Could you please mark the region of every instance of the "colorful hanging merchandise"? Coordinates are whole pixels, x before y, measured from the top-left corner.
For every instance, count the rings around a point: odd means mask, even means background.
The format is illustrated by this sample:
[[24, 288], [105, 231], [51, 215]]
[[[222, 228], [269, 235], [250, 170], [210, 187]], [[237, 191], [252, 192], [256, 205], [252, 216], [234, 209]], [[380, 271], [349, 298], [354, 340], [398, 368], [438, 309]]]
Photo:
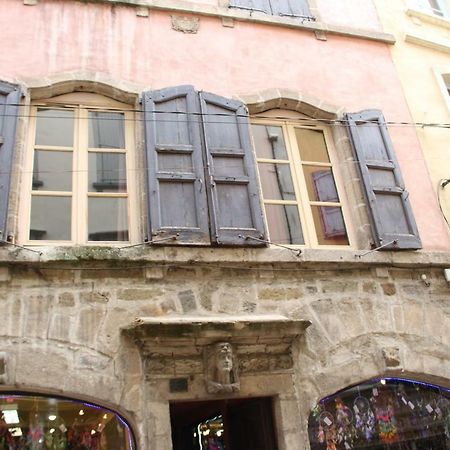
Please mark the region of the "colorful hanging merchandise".
[[336, 423], [337, 443], [341, 445], [346, 450], [351, 450], [353, 447], [355, 439], [357, 435], [356, 430], [353, 424], [353, 415], [349, 407], [346, 407], [343, 402], [339, 397], [335, 399], [336, 413]]
[[398, 432], [397, 429], [394, 406], [394, 400], [388, 391], [379, 391], [374, 387], [373, 392], [374, 396], [370, 398], [374, 406], [375, 416], [378, 428], [378, 435], [381, 442], [388, 444], [396, 441]]
[[318, 439], [321, 444], [326, 443], [326, 450], [337, 450], [336, 444], [337, 442], [337, 435], [336, 428], [333, 415], [327, 411], [323, 411], [319, 417], [319, 422]]
[[374, 437], [376, 433], [376, 423], [374, 414], [370, 406], [370, 404], [367, 398], [360, 396], [355, 398], [353, 405], [353, 409], [355, 413], [355, 427], [357, 432], [358, 438], [362, 440], [367, 442], [371, 442]]

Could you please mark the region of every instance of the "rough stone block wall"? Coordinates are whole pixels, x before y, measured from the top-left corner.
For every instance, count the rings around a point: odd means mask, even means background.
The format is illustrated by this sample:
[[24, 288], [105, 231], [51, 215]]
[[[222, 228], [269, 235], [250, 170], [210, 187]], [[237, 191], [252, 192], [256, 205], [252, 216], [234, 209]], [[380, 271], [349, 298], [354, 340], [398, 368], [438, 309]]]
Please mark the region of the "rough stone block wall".
[[[143, 364], [138, 348], [121, 330], [142, 317], [280, 314], [293, 319], [311, 320], [312, 324], [290, 354], [280, 355], [265, 345], [251, 350], [259, 355], [256, 362], [245, 356], [245, 347], [240, 348], [242, 376], [258, 377], [275, 369], [283, 371], [293, 365], [295, 395], [285, 398], [279, 409], [299, 408], [299, 424], [288, 424], [287, 413], [279, 413], [283, 423], [277, 425], [287, 433], [282, 448], [291, 449], [288, 429], [300, 430], [303, 442], [307, 442], [307, 420], [310, 409], [319, 399], [349, 385], [388, 373], [402, 374], [448, 386], [450, 382], [450, 320], [449, 287], [440, 268], [401, 268], [369, 266], [341, 268], [335, 264], [269, 263], [212, 264], [200, 263], [159, 265], [97, 261], [72, 264], [3, 264], [0, 269], [0, 316], [3, 320], [0, 336], [0, 383], [6, 386], [57, 393], [106, 403], [129, 416], [138, 433], [142, 448], [168, 448], [166, 444], [153, 444], [151, 437], [158, 435], [161, 425], [149, 405], [164, 409], [171, 394], [160, 390], [170, 377], [192, 373], [201, 379], [201, 358], [180, 357], [167, 374], [164, 358], [155, 358]], [[266, 377], [260, 384], [249, 382], [249, 393], [276, 395], [278, 385], [269, 388], [271, 379]], [[196, 381], [181, 398], [199, 398], [202, 389]], [[167, 347], [157, 351], [161, 354], [174, 351]]]

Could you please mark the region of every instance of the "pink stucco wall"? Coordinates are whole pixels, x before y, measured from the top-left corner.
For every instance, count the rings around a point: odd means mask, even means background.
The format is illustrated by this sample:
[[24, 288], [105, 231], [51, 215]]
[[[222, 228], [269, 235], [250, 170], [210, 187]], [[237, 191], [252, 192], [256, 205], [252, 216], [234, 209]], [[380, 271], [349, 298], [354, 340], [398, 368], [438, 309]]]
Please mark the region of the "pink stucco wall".
[[[37, 6], [25, 6], [18, 0], [2, 0], [0, 6], [0, 40], [3, 49], [0, 53], [0, 79], [14, 81], [30, 77], [39, 77], [76, 71], [100, 72], [118, 80], [125, 80], [150, 88], [159, 88], [182, 84], [193, 84], [197, 88], [223, 95], [246, 94], [273, 87], [285, 87], [310, 95], [352, 111], [368, 108], [381, 108], [388, 120], [410, 122], [411, 118], [386, 44], [360, 39], [329, 35], [327, 41], [317, 40], [312, 32], [236, 21], [234, 28], [223, 27], [220, 18], [200, 17], [200, 28], [197, 34], [186, 34], [172, 30], [170, 14], [162, 11], [151, 11], [149, 18], [137, 17], [135, 8], [59, 0], [40, 0]], [[424, 247], [430, 249], [450, 249], [450, 243], [439, 211], [414, 129], [413, 127], [391, 128], [391, 133], [416, 216]], [[377, 23], [377, 16], [371, 16], [373, 28]], [[355, 20], [360, 13], [355, 9]]]

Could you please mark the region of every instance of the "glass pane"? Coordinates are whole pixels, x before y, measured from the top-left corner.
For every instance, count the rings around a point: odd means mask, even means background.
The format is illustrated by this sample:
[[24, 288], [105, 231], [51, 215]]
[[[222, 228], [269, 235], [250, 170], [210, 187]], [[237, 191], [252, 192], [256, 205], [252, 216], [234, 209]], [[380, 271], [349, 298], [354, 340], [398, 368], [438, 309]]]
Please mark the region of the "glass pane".
[[121, 113], [90, 111], [89, 114], [89, 148], [106, 148], [121, 149], [125, 148], [124, 131], [124, 115]]
[[319, 162], [328, 163], [330, 162], [323, 132], [319, 130], [315, 130], [299, 128], [295, 128], [296, 137], [301, 159], [304, 161]]
[[36, 145], [60, 146], [67, 147], [73, 147], [73, 142], [74, 128], [73, 111], [69, 110], [47, 109], [39, 109], [37, 112], [36, 135]]
[[331, 168], [303, 165], [303, 169], [307, 186], [309, 198], [310, 201], [338, 202], [339, 200]]
[[41, 196], [32, 196], [30, 227], [30, 240], [71, 240], [71, 197]]
[[319, 206], [312, 206], [312, 212], [319, 245], [348, 245], [349, 243], [347, 234], [341, 209], [340, 207], [331, 207], [327, 206], [323, 207]]
[[266, 204], [265, 207], [267, 221], [269, 230], [270, 240], [275, 243], [299, 245], [304, 244], [304, 240], [299, 215], [298, 209], [296, 205], [278, 205]]
[[35, 150], [33, 171], [32, 188], [34, 190], [59, 191], [72, 191], [72, 152]]
[[287, 153], [283, 135], [282, 128], [278, 126], [269, 126], [256, 124], [252, 124], [252, 131], [257, 158], [288, 160], [288, 155]]
[[340, 391], [321, 400], [316, 404], [309, 417], [308, 430], [311, 450], [344, 449], [365, 450], [445, 450], [449, 448], [450, 393], [447, 389], [425, 383], [407, 379], [391, 377], [387, 379], [375, 379]]
[[260, 178], [264, 199], [277, 200], [296, 200], [292, 178], [289, 164], [259, 163], [258, 165], [260, 176]]
[[88, 199], [88, 241], [126, 241], [129, 239], [128, 234], [128, 223], [127, 198], [96, 198], [92, 197]]
[[88, 161], [89, 172], [88, 173], [88, 185], [89, 192], [126, 192], [127, 188], [126, 171], [126, 159], [125, 154], [115, 153], [111, 153], [89, 152]]
[[89, 449], [116, 450], [130, 450], [128, 442], [132, 442], [130, 430], [122, 418], [111, 411], [92, 404], [64, 399], [39, 396], [8, 394], [3, 393], [0, 397], [0, 450], [22, 449], [47, 450]]

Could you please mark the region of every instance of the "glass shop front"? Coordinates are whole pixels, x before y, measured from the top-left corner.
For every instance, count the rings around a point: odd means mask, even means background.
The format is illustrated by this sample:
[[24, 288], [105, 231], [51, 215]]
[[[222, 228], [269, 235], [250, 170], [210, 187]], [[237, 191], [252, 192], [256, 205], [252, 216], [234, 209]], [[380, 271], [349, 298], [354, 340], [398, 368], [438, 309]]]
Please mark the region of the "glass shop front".
[[89, 403], [63, 398], [17, 393], [0, 393], [0, 450], [118, 450], [136, 450], [130, 427], [118, 414], [108, 409]]
[[387, 378], [374, 380], [348, 388], [321, 400], [311, 412], [309, 418], [309, 435], [311, 450], [450, 450], [450, 390], [434, 385], [401, 378]]

